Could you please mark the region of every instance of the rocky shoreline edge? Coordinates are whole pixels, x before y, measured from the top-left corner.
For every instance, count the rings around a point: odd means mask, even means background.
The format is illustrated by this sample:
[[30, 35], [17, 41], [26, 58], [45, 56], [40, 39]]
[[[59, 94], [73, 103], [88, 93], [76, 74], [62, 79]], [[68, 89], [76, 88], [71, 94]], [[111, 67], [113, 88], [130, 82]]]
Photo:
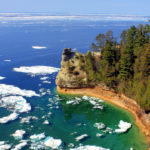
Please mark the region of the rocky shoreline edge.
[[136, 122], [136, 124], [140, 127], [141, 131], [145, 134], [147, 141], [149, 145], [149, 146], [148, 150], [150, 150], [150, 116], [147, 115], [140, 107], [136, 102], [136, 101], [125, 96], [126, 95], [116, 93], [111, 91], [105, 90], [97, 86], [98, 87], [90, 88], [73, 88], [75, 89], [67, 88], [60, 88], [58, 85], [57, 88], [57, 92], [61, 94], [66, 94], [81, 95], [85, 95], [99, 98], [109, 102], [130, 112], [132, 113], [135, 118]]

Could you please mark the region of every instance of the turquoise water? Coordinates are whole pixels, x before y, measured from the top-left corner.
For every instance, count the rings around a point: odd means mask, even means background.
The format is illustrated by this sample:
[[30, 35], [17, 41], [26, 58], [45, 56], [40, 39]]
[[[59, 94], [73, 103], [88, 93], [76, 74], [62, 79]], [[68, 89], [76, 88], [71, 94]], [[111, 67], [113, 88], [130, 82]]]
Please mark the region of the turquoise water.
[[[17, 119], [13, 121], [4, 124], [0, 124], [0, 141], [4, 141], [12, 146], [11, 149], [22, 140], [17, 140], [11, 135], [17, 130], [24, 130], [26, 133], [23, 138], [27, 143], [26, 147], [21, 149], [26, 150], [30, 149], [33, 143], [30, 139], [30, 135], [45, 133], [45, 138], [50, 136], [56, 139], [61, 139], [63, 144], [63, 149], [69, 149], [72, 147], [78, 147], [82, 145], [93, 145], [114, 150], [130, 150], [131, 147], [137, 150], [146, 150], [147, 146], [144, 136], [136, 125], [133, 116], [128, 112], [105, 102], [100, 102], [99, 105], [104, 109], [95, 109], [93, 105], [89, 102], [84, 100], [79, 96], [58, 95], [56, 91], [55, 79], [57, 74], [57, 72], [44, 75], [31, 76], [27, 74], [19, 72], [14, 72], [12, 68], [23, 66], [31, 66], [40, 65], [60, 68], [60, 65], [62, 49], [65, 47], [77, 48], [81, 52], [86, 52], [89, 48], [95, 37], [99, 33], [104, 33], [108, 30], [113, 30], [116, 37], [118, 37], [122, 30], [126, 29], [131, 25], [135, 24], [136, 25], [144, 22], [128, 22], [114, 21], [110, 22], [102, 21], [98, 22], [92, 21], [64, 21], [59, 21], [27, 22], [21, 21], [17, 21], [5, 23], [0, 22], [0, 76], [7, 77], [3, 80], [0, 80], [0, 84], [11, 85], [24, 89], [34, 91], [41, 96], [24, 97], [31, 106], [31, 111], [25, 113], [21, 113]], [[132, 127], [125, 133], [114, 133], [115, 129], [118, 129], [118, 125], [120, 120], [133, 124]], [[12, 112], [10, 108], [6, 108], [0, 107], [0, 118], [8, 115]], [[45, 46], [48, 48], [41, 50], [32, 49], [33, 45]], [[96, 123], [103, 123], [106, 127], [102, 129], [97, 129], [94, 125]], [[87, 137], [80, 141], [77, 141], [77, 137], [86, 134]], [[44, 83], [40, 78], [42, 77], [49, 77], [46, 79], [52, 83]], [[75, 104], [68, 104], [68, 101], [73, 101], [79, 100], [79, 103]], [[23, 118], [28, 118], [29, 121], [23, 123]], [[45, 120], [49, 122], [49, 124], [44, 124]], [[49, 149], [51, 148], [43, 147], [43, 149]], [[3, 60], [10, 59], [10, 62]], [[45, 94], [41, 92], [45, 90]], [[101, 137], [97, 136], [101, 134]], [[43, 139], [37, 142], [45, 140]]]
[[[106, 102], [99, 102], [103, 106], [103, 110], [97, 109], [93, 109], [93, 105], [87, 101], [82, 100], [82, 97], [76, 96], [57, 95], [54, 87], [50, 96], [43, 96], [43, 98], [35, 98], [29, 101], [34, 109], [30, 113], [26, 114], [22, 114], [19, 119], [10, 123], [4, 125], [0, 125], [1, 133], [0, 141], [8, 141], [14, 144], [18, 144], [18, 140], [14, 140], [14, 138], [10, 135], [18, 129], [24, 129], [27, 133], [24, 139], [29, 139], [30, 135], [43, 133], [44, 132], [46, 136], [51, 136], [57, 139], [61, 139], [63, 141], [64, 145], [63, 149], [69, 149], [71, 144], [69, 143], [73, 143], [74, 147], [79, 147], [80, 144], [87, 145], [93, 145], [111, 149], [112, 150], [128, 150], [132, 147], [136, 150], [147, 150], [147, 145], [145, 142], [145, 138], [136, 125], [134, 119], [132, 115], [126, 111], [121, 109]], [[118, 128], [118, 125], [120, 120], [131, 123], [132, 127], [128, 132], [124, 133], [115, 133], [114, 130]], [[39, 120], [32, 120], [28, 123], [21, 123], [20, 119], [27, 116], [36, 116]], [[106, 128], [102, 129], [98, 129], [93, 125], [96, 123], [105, 123]], [[88, 137], [80, 141], [76, 141], [76, 137], [82, 135], [87, 133]], [[80, 104], [67, 104], [68, 101], [76, 100], [77, 98], [81, 100]], [[105, 130], [108, 126], [113, 133], [109, 133]], [[50, 124], [48, 125], [43, 124], [44, 120], [48, 120]], [[102, 134], [101, 138], [96, 136], [97, 132], [98, 133]], [[49, 103], [49, 98], [52, 98], [53, 104]], [[28, 145], [25, 149], [30, 149]], [[51, 113], [49, 116], [49, 111]]]

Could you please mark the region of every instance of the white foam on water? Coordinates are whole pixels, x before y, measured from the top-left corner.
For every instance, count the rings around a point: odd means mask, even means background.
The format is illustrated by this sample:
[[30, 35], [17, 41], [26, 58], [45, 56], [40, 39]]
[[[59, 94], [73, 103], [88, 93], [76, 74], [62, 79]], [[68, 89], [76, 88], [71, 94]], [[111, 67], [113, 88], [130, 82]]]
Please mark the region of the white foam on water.
[[20, 114], [18, 114], [14, 112], [9, 115], [5, 117], [0, 118], [0, 123], [3, 124], [4, 124], [17, 119], [19, 115]]
[[61, 69], [57, 68], [48, 66], [29, 66], [31, 67], [27, 66], [22, 66], [18, 68], [13, 68], [14, 71], [19, 72], [26, 73], [30, 75], [35, 75], [33, 76], [38, 75], [42, 75], [51, 74], [59, 71]]
[[121, 120], [120, 119], [119, 126], [118, 124], [119, 129], [116, 129], [115, 132], [118, 133], [124, 133], [128, 131], [132, 126], [131, 123], [125, 122]]
[[95, 123], [94, 126], [95, 127], [100, 130], [100, 129], [104, 129], [106, 127], [104, 123]]
[[0, 95], [4, 96], [13, 95], [17, 95], [29, 97], [36, 96], [40, 96], [34, 92], [35, 91], [29, 90], [23, 90], [19, 88], [12, 85], [0, 84]]
[[0, 141], [0, 145], [1, 145], [5, 144], [5, 141]]
[[67, 101], [66, 104], [75, 104], [73, 103], [78, 104], [73, 100], [69, 100], [71, 101]]
[[43, 123], [43, 124], [48, 125], [49, 125], [49, 121], [47, 120], [46, 119]]
[[51, 81], [43, 81], [43, 83], [51, 84]]
[[0, 141], [0, 150], [8, 150], [13, 146], [10, 144], [6, 144], [6, 142], [4, 141]]
[[103, 110], [105, 108], [101, 105], [97, 105], [92, 108], [97, 109]]
[[47, 137], [44, 141], [44, 145], [53, 149], [57, 149], [61, 147], [62, 143], [63, 142], [59, 139], [53, 139], [55, 138], [48, 136], [50, 137]]
[[74, 147], [74, 144], [73, 143], [69, 143], [68, 146], [69, 147]]
[[38, 141], [44, 138], [45, 138], [45, 133], [40, 133], [42, 134], [35, 134], [30, 136], [30, 139], [33, 141]]
[[96, 136], [98, 137], [102, 137], [104, 135], [100, 133], [97, 133]]
[[27, 116], [29, 117], [22, 118], [20, 122], [21, 123], [30, 123], [31, 116]]
[[113, 129], [108, 127], [106, 129], [101, 132], [106, 133], [112, 134], [113, 133]]
[[0, 76], [0, 80], [2, 80], [6, 78], [7, 77]]
[[0, 101], [0, 107], [4, 107], [7, 108], [11, 107], [11, 110], [13, 107], [14, 111], [21, 113], [24, 112], [27, 112], [31, 110], [31, 107], [29, 103], [27, 103], [27, 101], [21, 96], [10, 96], [6, 97], [2, 97]]
[[73, 48], [72, 51], [77, 51], [77, 48]]
[[95, 146], [85, 145], [87, 146], [81, 146], [76, 148], [72, 148], [69, 150], [111, 150], [106, 148]]
[[43, 138], [39, 140], [33, 140], [35, 141], [31, 140], [31, 144], [30, 149], [38, 150], [43, 149], [62, 149], [63, 145], [62, 141], [59, 139], [55, 139], [52, 137], [49, 136], [44, 139]]
[[43, 96], [47, 94], [50, 95], [51, 93], [50, 89], [46, 89], [42, 88], [40, 90], [39, 88], [40, 95]]
[[13, 148], [12, 150], [20, 150], [27, 145], [27, 142], [22, 142], [20, 143]]
[[93, 105], [94, 105], [98, 104], [93, 100], [88, 101]]
[[82, 97], [82, 99], [87, 100], [89, 99], [89, 97], [85, 95], [85, 96]]
[[40, 80], [45, 80], [49, 79], [49, 77], [41, 77]]
[[12, 111], [13, 111], [13, 113], [5, 117], [0, 118], [0, 123], [9, 123], [7, 122], [12, 121], [16, 119], [17, 119], [20, 113], [27, 112], [31, 110], [31, 107], [29, 103], [27, 103], [26, 99], [21, 96], [24, 96], [29, 97], [36, 96], [40, 96], [40, 95], [35, 93], [34, 91], [30, 90], [23, 90], [19, 88], [12, 85], [0, 84], [0, 94], [2, 97], [0, 100], [0, 107], [3, 107], [8, 109]]
[[36, 50], [45, 49], [48, 47], [44, 46], [32, 46], [33, 49], [38, 49]]
[[[91, 97], [84, 95], [82, 98], [82, 99], [87, 100], [89, 100], [99, 102], [103, 103], [104, 101], [100, 99], [95, 97]], [[91, 103], [92, 105], [92, 102]]]
[[86, 101], [93, 105], [93, 109], [98, 109], [103, 110], [104, 108], [105, 107], [101, 104], [99, 104], [104, 102], [105, 101], [98, 99], [100, 98], [90, 97], [89, 97], [85, 95], [82, 97], [82, 99], [78, 97], [76, 97], [72, 100], [67, 101], [66, 104], [76, 105], [83, 101]]
[[34, 116], [28, 116], [23, 118], [22, 118], [20, 122], [21, 123], [28, 123], [26, 124], [30, 123], [31, 118], [33, 120], [38, 120], [38, 118]]
[[12, 134], [13, 137], [18, 140], [19, 139], [23, 139], [23, 137], [26, 132], [23, 130], [16, 130], [14, 134]]
[[65, 103], [67, 104], [76, 105], [80, 103], [82, 100], [81, 98], [77, 97], [76, 97], [72, 100], [70, 100]]
[[83, 135], [76, 137], [76, 141], [80, 141], [86, 138], [87, 137], [89, 136], [87, 134], [83, 134]]
[[10, 59], [6, 59], [3, 61], [7, 62], [11, 62], [11, 60]]
[[90, 97], [89, 97], [85, 95], [85, 96], [82, 97], [83, 100], [90, 102], [90, 104], [94, 105], [93, 106], [93, 109], [98, 109], [103, 110], [104, 106], [99, 103], [103, 103], [105, 101], [98, 99], [100, 98]]
[[35, 116], [31, 116], [31, 117], [33, 120], [37, 120], [39, 119]]
[[48, 148], [42, 143], [44, 142], [39, 141], [41, 142], [32, 142], [30, 148], [32, 150], [43, 150], [44, 148], [44, 150]]

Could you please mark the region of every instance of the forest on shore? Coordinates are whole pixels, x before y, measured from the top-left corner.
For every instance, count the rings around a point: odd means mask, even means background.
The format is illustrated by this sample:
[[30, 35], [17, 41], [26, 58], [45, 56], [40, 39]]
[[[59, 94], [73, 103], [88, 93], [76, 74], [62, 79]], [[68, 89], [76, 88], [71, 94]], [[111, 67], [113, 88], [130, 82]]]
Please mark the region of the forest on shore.
[[125, 94], [127, 96], [136, 100], [140, 106], [148, 112], [150, 111], [150, 27], [148, 24], [144, 25], [140, 24], [138, 27], [132, 26], [127, 30], [123, 31], [120, 36], [120, 42], [118, 43], [116, 38], [113, 36], [113, 32], [109, 31], [105, 34], [99, 34], [96, 36], [95, 43], [92, 43], [91, 48], [92, 51], [96, 51], [101, 52], [101, 59], [95, 63], [94, 57], [92, 52], [90, 51], [86, 54], [85, 61], [86, 62], [84, 68], [88, 75], [88, 81], [92, 83], [96, 82], [97, 83], [101, 82], [113, 89], [117, 92]]

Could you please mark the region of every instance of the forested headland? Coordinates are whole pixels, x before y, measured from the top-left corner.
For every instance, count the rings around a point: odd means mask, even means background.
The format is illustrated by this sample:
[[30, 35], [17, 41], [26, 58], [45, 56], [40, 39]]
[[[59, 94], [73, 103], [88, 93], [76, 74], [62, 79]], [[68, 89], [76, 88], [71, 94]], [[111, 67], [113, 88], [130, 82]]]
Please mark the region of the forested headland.
[[72, 52], [70, 48], [65, 48], [62, 55], [61, 68], [57, 76], [56, 81], [57, 86], [64, 88], [79, 88], [92, 87], [99, 86], [105, 89], [116, 91], [117, 93], [124, 94], [129, 97], [137, 101], [137, 102], [142, 108], [146, 110], [146, 112], [150, 112], [150, 27], [147, 23], [146, 25], [132, 26], [127, 30], [123, 31], [120, 36], [120, 42], [113, 36], [113, 32], [109, 31], [105, 34], [98, 34], [95, 39], [95, 43], [92, 43], [91, 50], [84, 54], [76, 52]]
[[113, 31], [107, 31], [106, 35], [102, 34], [97, 35], [95, 43], [92, 43], [91, 48], [94, 51], [101, 51], [101, 57], [98, 63], [94, 64], [94, 59], [91, 51], [86, 54], [86, 62], [85, 68], [88, 73], [89, 82], [101, 82], [111, 88], [115, 89], [116, 92], [122, 93], [131, 98], [135, 99], [141, 107], [147, 111], [150, 111], [150, 27], [148, 24], [144, 25], [140, 24], [138, 27], [132, 26], [128, 30], [124, 30], [120, 36], [120, 42], [118, 43], [116, 39], [113, 35]]

